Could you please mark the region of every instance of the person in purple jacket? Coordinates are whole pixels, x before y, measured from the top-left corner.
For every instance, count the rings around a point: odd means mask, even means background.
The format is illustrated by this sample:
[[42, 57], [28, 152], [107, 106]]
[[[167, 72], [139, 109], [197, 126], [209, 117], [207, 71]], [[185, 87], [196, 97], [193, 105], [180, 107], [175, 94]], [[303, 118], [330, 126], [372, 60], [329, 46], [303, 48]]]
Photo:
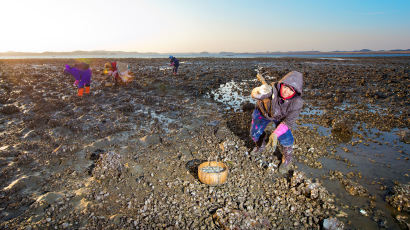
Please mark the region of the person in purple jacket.
[[[283, 174], [289, 171], [292, 161], [294, 139], [291, 131], [295, 126], [295, 122], [302, 109], [304, 102], [302, 98], [303, 76], [300, 72], [292, 71], [284, 76], [279, 82], [270, 84], [272, 85], [265, 84], [252, 90], [251, 97], [257, 100], [257, 105], [252, 115], [252, 120], [250, 134], [256, 145], [252, 152], [253, 154], [262, 153], [267, 146], [275, 150], [278, 140], [282, 148], [282, 162], [279, 168], [279, 172]], [[269, 142], [266, 144], [267, 135], [264, 130], [272, 121], [276, 127], [269, 138]]]
[[90, 88], [92, 72], [88, 64], [82, 62], [80, 63], [75, 63], [72, 68], [70, 65], [66, 65], [65, 68], [64, 73], [66, 73], [72, 75], [75, 79], [74, 85], [78, 86], [78, 96], [82, 97], [85, 90], [85, 94], [89, 94], [90, 92]]

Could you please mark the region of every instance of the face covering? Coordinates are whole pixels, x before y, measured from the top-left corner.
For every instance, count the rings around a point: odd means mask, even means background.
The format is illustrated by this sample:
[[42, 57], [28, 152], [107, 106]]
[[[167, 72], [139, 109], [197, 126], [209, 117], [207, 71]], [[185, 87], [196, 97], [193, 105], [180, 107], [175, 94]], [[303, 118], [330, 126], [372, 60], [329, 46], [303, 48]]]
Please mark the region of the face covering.
[[295, 90], [290, 86], [286, 86], [289, 87], [293, 92], [293, 93], [287, 97], [285, 97], [283, 96], [284, 88], [285, 85], [283, 84], [281, 84], [280, 91], [280, 96], [284, 99], [286, 100], [292, 98], [295, 94]]

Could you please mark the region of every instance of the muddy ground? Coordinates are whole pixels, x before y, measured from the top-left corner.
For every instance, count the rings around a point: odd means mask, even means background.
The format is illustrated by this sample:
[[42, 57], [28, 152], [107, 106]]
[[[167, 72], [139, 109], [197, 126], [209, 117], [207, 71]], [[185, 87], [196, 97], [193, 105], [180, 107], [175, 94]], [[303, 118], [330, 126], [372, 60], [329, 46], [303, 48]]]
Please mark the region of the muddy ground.
[[[235, 59], [203, 58], [183, 59], [177, 76], [172, 76], [167, 59], [120, 59], [129, 64], [137, 78], [127, 86], [105, 87], [106, 77], [102, 73], [104, 59], [88, 59], [93, 70], [93, 79], [90, 95], [78, 99], [72, 77], [63, 74], [64, 64], [73, 64], [76, 60], [64, 59], [0, 60], [0, 229], [7, 229], [196, 229], [317, 229], [334, 223], [349, 229], [408, 229], [410, 225], [409, 158], [410, 128], [409, 107], [409, 74], [410, 58], [390, 58], [314, 59]], [[259, 85], [255, 77], [257, 67], [261, 67], [267, 81], [276, 81], [293, 69], [302, 72], [305, 80], [304, 93], [305, 105], [295, 131], [295, 167], [286, 175], [279, 175], [277, 171], [280, 155], [280, 148], [274, 152], [256, 156], [250, 154], [252, 147], [249, 131], [253, 102], [249, 97], [251, 89]], [[222, 160], [229, 168], [229, 176], [225, 185], [212, 187], [198, 181], [196, 167], [205, 160]]]

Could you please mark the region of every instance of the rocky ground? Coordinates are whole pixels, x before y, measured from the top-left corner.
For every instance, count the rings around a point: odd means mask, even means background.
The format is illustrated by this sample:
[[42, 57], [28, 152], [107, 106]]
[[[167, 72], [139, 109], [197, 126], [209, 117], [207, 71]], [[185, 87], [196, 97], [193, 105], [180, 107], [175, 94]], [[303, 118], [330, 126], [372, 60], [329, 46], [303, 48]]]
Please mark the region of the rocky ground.
[[[123, 59], [138, 77], [127, 86], [105, 87], [106, 77], [101, 72], [106, 59], [88, 59], [93, 70], [92, 94], [78, 99], [72, 78], [63, 74], [64, 64], [72, 64], [76, 60], [0, 60], [0, 217], [2, 229], [134, 229], [317, 229], [336, 225], [354, 229], [359, 227], [353, 222], [346, 206], [337, 201], [337, 197], [324, 186], [321, 178], [313, 178], [296, 166], [287, 175], [281, 176], [277, 172], [281, 151], [255, 156], [250, 154], [252, 144], [248, 134], [253, 105], [248, 95], [257, 84], [255, 70], [259, 65], [268, 81], [276, 81], [293, 69], [305, 75], [305, 106], [295, 131], [295, 158], [298, 163], [314, 169], [324, 168], [321, 158], [343, 161], [347, 168], [354, 166], [349, 159], [337, 154], [337, 150], [351, 151], [346, 146], [377, 144], [395, 147], [396, 143], [370, 138], [370, 133], [394, 132], [401, 144], [398, 160], [402, 176], [395, 185], [381, 183], [386, 204], [393, 210], [390, 214], [376, 208], [374, 192], [361, 185], [361, 171], [346, 173], [331, 169], [326, 178], [338, 182], [351, 197], [362, 197], [368, 201], [369, 209], [360, 209], [377, 228], [404, 229], [409, 227], [409, 211], [408, 154], [410, 138], [409, 129], [409, 70], [410, 58], [359, 58], [348, 60], [306, 59], [230, 59], [197, 58], [183, 60], [178, 76], [171, 75], [166, 59]], [[228, 180], [224, 185], [212, 187], [201, 183], [198, 179], [196, 169], [205, 160], [222, 160], [229, 168]], [[385, 217], [394, 215], [393, 221]]]

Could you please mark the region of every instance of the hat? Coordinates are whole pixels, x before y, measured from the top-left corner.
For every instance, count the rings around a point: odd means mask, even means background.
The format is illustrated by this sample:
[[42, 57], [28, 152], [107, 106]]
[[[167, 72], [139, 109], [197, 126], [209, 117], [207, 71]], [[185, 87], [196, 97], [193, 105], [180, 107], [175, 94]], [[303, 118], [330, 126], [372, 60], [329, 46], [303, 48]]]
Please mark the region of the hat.
[[110, 62], [106, 62], [108, 63], [105, 63], [104, 68], [108, 69], [112, 68], [112, 66]]

